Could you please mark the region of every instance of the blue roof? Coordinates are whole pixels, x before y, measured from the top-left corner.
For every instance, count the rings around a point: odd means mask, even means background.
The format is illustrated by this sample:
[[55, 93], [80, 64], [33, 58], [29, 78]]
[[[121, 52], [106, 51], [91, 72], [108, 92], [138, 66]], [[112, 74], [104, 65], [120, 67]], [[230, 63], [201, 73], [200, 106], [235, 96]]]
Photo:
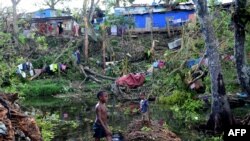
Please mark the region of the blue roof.
[[43, 9], [33, 12], [32, 17], [33, 18], [46, 18], [57, 17], [70, 16], [70, 13], [67, 13], [61, 10], [58, 10], [49, 8], [47, 9]]

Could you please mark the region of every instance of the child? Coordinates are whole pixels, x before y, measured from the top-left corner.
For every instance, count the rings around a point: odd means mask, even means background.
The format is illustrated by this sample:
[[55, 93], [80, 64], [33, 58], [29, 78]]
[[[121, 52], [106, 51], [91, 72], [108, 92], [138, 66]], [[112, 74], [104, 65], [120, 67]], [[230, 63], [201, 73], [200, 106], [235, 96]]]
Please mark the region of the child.
[[111, 138], [112, 134], [108, 127], [107, 120], [108, 117], [107, 112], [106, 103], [108, 99], [108, 94], [104, 91], [100, 91], [99, 93], [98, 91], [97, 97], [99, 101], [96, 105], [95, 109], [96, 111], [96, 117], [94, 125], [94, 135], [95, 141], [100, 141], [101, 138], [106, 137], [106, 139], [107, 141], [111, 141], [112, 140]]
[[143, 122], [148, 121], [149, 121], [149, 105], [148, 101], [145, 97], [145, 93], [141, 93], [140, 96], [141, 101], [140, 102], [140, 109], [139, 109], [142, 114], [142, 120]]

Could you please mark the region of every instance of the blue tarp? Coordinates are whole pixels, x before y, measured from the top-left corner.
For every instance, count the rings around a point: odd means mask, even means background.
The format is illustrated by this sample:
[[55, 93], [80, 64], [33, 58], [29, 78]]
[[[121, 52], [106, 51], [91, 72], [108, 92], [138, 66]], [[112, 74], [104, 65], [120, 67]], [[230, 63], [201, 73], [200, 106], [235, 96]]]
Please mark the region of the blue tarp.
[[133, 15], [135, 20], [135, 28], [145, 28], [146, 26], [146, 19], [147, 15], [145, 14], [143, 15]]
[[[192, 10], [188, 11], [187, 10], [183, 11], [185, 10], [181, 11], [170, 11], [163, 13], [153, 13], [153, 25], [154, 27], [165, 28], [167, 25], [166, 18], [171, 18], [173, 20], [181, 19], [182, 22], [185, 22], [189, 20], [189, 15], [194, 13], [196, 11]], [[132, 15], [133, 18], [134, 16], [135, 24], [135, 28], [146, 28], [146, 17], [150, 17], [150, 14], [148, 13], [146, 14], [141, 14], [143, 15], [136, 14], [138, 15]], [[173, 26], [179, 26], [182, 24], [176, 24], [170, 23], [172, 27]]]
[[197, 58], [199, 59], [190, 59], [186, 62], [186, 66], [189, 68], [193, 68], [191, 67], [199, 63], [201, 59], [202, 58]]

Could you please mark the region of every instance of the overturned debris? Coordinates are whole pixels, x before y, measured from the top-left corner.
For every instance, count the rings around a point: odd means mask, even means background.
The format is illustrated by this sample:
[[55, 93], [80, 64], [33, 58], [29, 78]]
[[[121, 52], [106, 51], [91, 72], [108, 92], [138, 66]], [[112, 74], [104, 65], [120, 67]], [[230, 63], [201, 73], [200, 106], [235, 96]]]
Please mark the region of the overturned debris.
[[42, 138], [41, 133], [35, 121], [35, 119], [24, 114], [23, 113], [19, 107], [15, 102], [18, 98], [17, 94], [0, 94], [0, 124], [1, 128], [0, 132], [1, 136], [0, 135], [0, 140], [8, 141], [19, 140], [24, 138], [28, 138], [32, 140], [33, 141], [42, 141]]
[[167, 129], [163, 128], [159, 123], [155, 121], [151, 121], [151, 123], [146, 125], [140, 120], [134, 120], [133, 122], [128, 125], [128, 127], [127, 132], [125, 136], [127, 138], [124, 140], [129, 141], [181, 141], [181, 139], [180, 138], [176, 136], [176, 134], [172, 132]]

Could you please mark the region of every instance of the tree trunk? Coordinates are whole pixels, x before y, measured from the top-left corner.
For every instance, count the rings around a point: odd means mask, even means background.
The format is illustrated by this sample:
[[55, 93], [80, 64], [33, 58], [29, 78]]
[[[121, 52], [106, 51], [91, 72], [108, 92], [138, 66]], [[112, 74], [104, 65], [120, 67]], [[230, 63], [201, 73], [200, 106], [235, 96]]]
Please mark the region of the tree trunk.
[[95, 0], [91, 0], [91, 4], [89, 16], [89, 20], [90, 22], [94, 19], [93, 18], [95, 11], [96, 7], [98, 4], [100, 0], [98, 0], [96, 1], [98, 2], [94, 3]]
[[120, 0], [116, 0], [116, 4], [115, 5], [116, 7], [120, 7]]
[[18, 31], [17, 16], [17, 12], [16, 8], [18, 4], [20, 1], [21, 0], [12, 0], [13, 15], [13, 32], [15, 44], [15, 46], [18, 46], [18, 36], [17, 33], [18, 35]]
[[96, 0], [91, 0], [90, 11], [88, 17], [88, 18], [91, 23], [95, 9], [95, 6], [94, 1]]
[[105, 58], [106, 54], [106, 49], [105, 45], [106, 47], [105, 41], [106, 43], [106, 30], [104, 26], [102, 29], [102, 53], [103, 67], [103, 71], [104, 73], [102, 74], [105, 74], [105, 70], [106, 60]]
[[236, 0], [235, 3], [235, 13], [233, 18], [234, 20], [235, 39], [235, 48], [234, 46], [235, 51], [236, 65], [238, 78], [243, 91], [246, 91], [249, 95], [250, 93], [250, 77], [247, 73], [246, 59], [245, 56], [245, 46], [244, 48], [245, 42], [245, 31], [246, 21], [243, 19], [247, 19], [246, 18], [244, 14], [246, 13], [246, 0]]
[[16, 36], [18, 30], [17, 19], [17, 14], [16, 7], [17, 5], [14, 1], [13, 6], [13, 31]]
[[88, 32], [89, 28], [88, 30], [88, 20], [86, 15], [84, 18], [85, 31], [84, 36], [85, 34], [84, 39], [84, 52], [85, 62], [88, 62], [88, 44], [89, 46]]
[[209, 62], [209, 69], [211, 80], [212, 86], [211, 84], [212, 98], [211, 113], [207, 124], [209, 129], [212, 129], [213, 131], [221, 133], [226, 127], [233, 124], [233, 118], [227, 98], [225, 88], [221, 71], [221, 65], [218, 50], [217, 51], [218, 42], [215, 37], [215, 34], [214, 29], [212, 25], [211, 19], [208, 13], [207, 2], [208, 1], [200, 0], [192, 0], [195, 2], [197, 9], [197, 14], [199, 17], [199, 19], [203, 33], [203, 37], [205, 40], [205, 42], [207, 50]]
[[55, 9], [55, 4], [51, 4], [49, 7], [52, 9]]
[[84, 37], [84, 56], [86, 64], [88, 61], [88, 43], [89, 45], [88, 33], [89, 29], [88, 24], [89, 21], [88, 20], [87, 8], [88, 4], [88, 0], [84, 0], [83, 7], [84, 25], [85, 30]]

